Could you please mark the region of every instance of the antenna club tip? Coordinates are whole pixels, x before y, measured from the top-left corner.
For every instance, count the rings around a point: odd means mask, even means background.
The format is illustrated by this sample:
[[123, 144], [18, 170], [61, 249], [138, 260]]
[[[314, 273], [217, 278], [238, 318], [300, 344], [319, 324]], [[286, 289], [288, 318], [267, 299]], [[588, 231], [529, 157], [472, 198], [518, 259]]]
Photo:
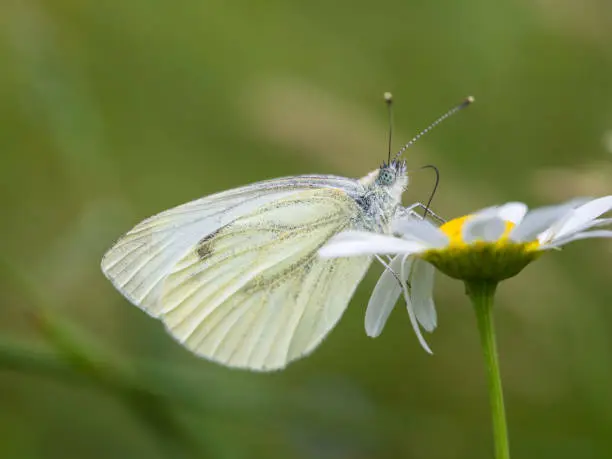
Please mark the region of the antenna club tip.
[[388, 103], [392, 102], [393, 97], [391, 92], [384, 92], [383, 96], [385, 101]]

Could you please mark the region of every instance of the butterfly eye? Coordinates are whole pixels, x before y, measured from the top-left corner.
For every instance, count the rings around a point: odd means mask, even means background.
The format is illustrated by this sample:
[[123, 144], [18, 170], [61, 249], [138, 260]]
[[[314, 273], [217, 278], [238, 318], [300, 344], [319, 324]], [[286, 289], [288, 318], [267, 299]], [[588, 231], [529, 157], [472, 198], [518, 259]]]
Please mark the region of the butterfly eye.
[[396, 177], [396, 173], [393, 169], [388, 167], [384, 167], [379, 170], [379, 174], [377, 180], [378, 184], [384, 186], [388, 186], [392, 185], [395, 181]]

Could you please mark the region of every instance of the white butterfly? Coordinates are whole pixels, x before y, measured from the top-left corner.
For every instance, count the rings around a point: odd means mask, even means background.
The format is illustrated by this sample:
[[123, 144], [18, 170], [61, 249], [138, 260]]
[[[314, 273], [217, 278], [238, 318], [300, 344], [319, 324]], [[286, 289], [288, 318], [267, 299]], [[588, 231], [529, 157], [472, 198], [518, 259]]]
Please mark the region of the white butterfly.
[[[372, 261], [371, 256], [325, 259], [318, 257], [318, 250], [340, 232], [351, 230], [389, 233], [396, 211], [405, 214], [420, 203], [406, 209], [400, 206], [402, 195], [408, 184], [405, 161], [393, 160], [359, 180], [329, 175], [296, 176], [261, 182], [212, 195], [168, 210], [143, 221], [118, 240], [102, 259], [101, 269], [113, 284], [129, 301], [163, 322], [171, 335], [195, 354], [228, 366], [263, 371], [284, 368], [289, 362], [312, 352], [339, 320]], [[434, 125], [462, 107], [458, 106], [444, 115]]]
[[263, 370], [281, 369], [289, 362], [311, 352], [338, 322], [355, 290], [371, 263], [371, 257], [321, 260], [316, 253], [331, 237], [345, 230], [361, 230], [388, 233], [392, 218], [400, 206], [401, 196], [408, 183], [405, 161], [392, 161], [358, 180], [334, 176], [298, 176], [266, 181], [212, 195], [168, 210], [143, 221], [125, 235], [104, 255], [101, 266], [104, 273], [119, 291], [135, 305], [162, 321], [173, 336], [196, 354], [229, 366]]

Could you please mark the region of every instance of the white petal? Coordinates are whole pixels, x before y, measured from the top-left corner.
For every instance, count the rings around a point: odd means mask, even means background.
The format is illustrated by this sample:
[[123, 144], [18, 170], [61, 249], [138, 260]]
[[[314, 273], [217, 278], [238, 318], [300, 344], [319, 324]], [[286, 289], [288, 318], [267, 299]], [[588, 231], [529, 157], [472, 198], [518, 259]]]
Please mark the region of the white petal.
[[595, 227], [600, 227], [612, 225], [612, 218], [605, 218], [601, 219], [597, 219], [593, 220], [590, 224], [587, 225], [588, 228]]
[[498, 212], [498, 216], [505, 221], [509, 221], [515, 224], [519, 224], [522, 220], [527, 212], [528, 208], [526, 204], [519, 202], [511, 202], [499, 207]]
[[325, 258], [380, 254], [408, 254], [417, 253], [427, 249], [428, 247], [414, 241], [407, 241], [396, 237], [367, 232], [357, 231], [348, 231], [339, 234], [330, 239], [330, 241], [319, 250], [319, 255]]
[[[433, 354], [422, 335], [411, 300], [408, 288], [405, 282], [402, 285], [404, 296], [406, 303], [409, 316], [413, 329], [421, 345], [426, 352]], [[401, 278], [405, 279], [408, 273], [407, 268], [407, 261], [408, 256], [404, 255], [402, 259], [401, 274]]]
[[[372, 293], [366, 310], [365, 321], [365, 329], [368, 336], [373, 337], [379, 336], [383, 329], [389, 316], [402, 292], [402, 288], [396, 277], [389, 269], [385, 269], [378, 281]], [[392, 260], [389, 266], [396, 274], [400, 271], [403, 255], [397, 255]]]
[[404, 239], [417, 241], [423, 243], [431, 248], [441, 248], [447, 246], [449, 242], [448, 236], [427, 220], [416, 220], [413, 218], [402, 218], [392, 221], [392, 231], [395, 233], [399, 233]]
[[523, 242], [536, 240], [538, 236], [546, 230], [550, 229], [557, 221], [561, 220], [572, 211], [571, 207], [567, 204], [551, 206], [538, 208], [528, 213], [519, 225], [514, 227], [509, 234], [510, 239], [517, 242]]
[[498, 215], [499, 210], [500, 206], [491, 206], [479, 210], [476, 212], [472, 213], [472, 217], [494, 217]]
[[[593, 199], [579, 198], [575, 198], [575, 199], [568, 201], [560, 206], [568, 209], [568, 211], [563, 217], [558, 220], [548, 229], [542, 233], [538, 235], [538, 240], [541, 244], [545, 244], [553, 240], [556, 236], [560, 229], [572, 218], [574, 214], [574, 210], [579, 207], [586, 203], [590, 202]], [[578, 232], [578, 228], [574, 231]]]
[[593, 200], [575, 209], [572, 216], [556, 233], [554, 237], [556, 239], [578, 231], [586, 224], [612, 209], [612, 196], [607, 196]]
[[575, 233], [579, 232], [583, 232], [589, 229], [594, 228], [604, 227], [607, 226], [612, 225], [612, 218], [600, 218], [591, 221], [574, 230]]
[[523, 218], [527, 210], [527, 206], [523, 203], [519, 202], [512, 202], [499, 206], [492, 206], [484, 208], [476, 212], [472, 213], [472, 217], [483, 217], [490, 218], [497, 217], [507, 221], [511, 221], [516, 224], [518, 222]]
[[466, 221], [462, 230], [462, 237], [465, 242], [469, 244], [478, 240], [482, 240], [492, 242], [498, 240], [505, 230], [506, 225], [504, 221], [493, 213], [490, 214], [475, 216]]
[[543, 250], [559, 247], [567, 244], [574, 241], [583, 239], [594, 238], [612, 238], [612, 231], [606, 230], [594, 230], [596, 231], [591, 231], [579, 233], [574, 233], [563, 238], [553, 240], [551, 243], [541, 246], [540, 249]]
[[437, 327], [437, 316], [433, 299], [433, 287], [435, 268], [430, 264], [418, 258], [414, 263], [412, 269], [412, 273], [410, 277], [411, 293], [411, 298], [414, 311], [417, 319], [422, 326], [426, 331], [431, 332]]

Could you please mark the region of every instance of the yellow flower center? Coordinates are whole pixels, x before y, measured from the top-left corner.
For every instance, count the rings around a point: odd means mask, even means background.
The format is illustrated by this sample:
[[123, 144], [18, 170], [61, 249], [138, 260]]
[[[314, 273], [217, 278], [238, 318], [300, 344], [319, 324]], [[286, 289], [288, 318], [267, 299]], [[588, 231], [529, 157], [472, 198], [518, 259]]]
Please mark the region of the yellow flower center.
[[514, 242], [509, 239], [509, 234], [515, 224], [506, 220], [504, 232], [497, 240], [492, 242], [480, 240], [469, 242], [464, 241], [463, 236], [464, 225], [473, 215], [467, 215], [452, 220], [439, 227], [449, 238], [449, 245], [443, 248], [429, 250], [422, 254], [422, 258], [434, 265], [441, 271], [453, 278], [469, 281], [492, 281], [496, 282], [514, 276], [530, 263], [538, 257], [540, 253], [538, 241], [520, 242]]
[[[442, 225], [439, 229], [449, 237], [450, 241], [450, 245], [458, 246], [461, 245], [467, 245], [463, 239], [463, 228], [465, 224], [473, 215], [467, 215], [449, 221]], [[497, 242], [507, 240], [510, 232], [515, 225], [513, 222], [507, 221], [505, 223], [505, 230]]]

